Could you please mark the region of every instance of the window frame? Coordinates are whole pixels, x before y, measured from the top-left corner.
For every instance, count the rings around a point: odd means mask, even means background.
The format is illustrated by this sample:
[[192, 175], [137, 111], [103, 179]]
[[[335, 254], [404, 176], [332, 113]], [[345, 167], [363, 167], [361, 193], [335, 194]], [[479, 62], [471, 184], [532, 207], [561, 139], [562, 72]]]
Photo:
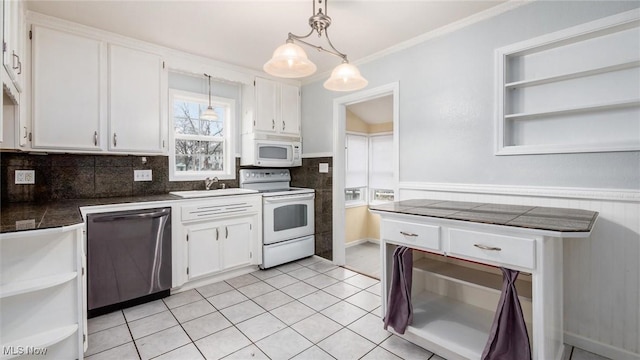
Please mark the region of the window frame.
[[[346, 208], [357, 207], [361, 206], [368, 205], [368, 187], [364, 186], [364, 187], [345, 188], [344, 193], [345, 191], [345, 206]], [[356, 200], [347, 200], [346, 197], [346, 192], [350, 190], [360, 190], [361, 196], [361, 198]]]
[[[210, 136], [194, 135], [176, 135], [175, 130], [173, 105], [176, 99], [181, 99], [187, 101], [206, 104], [208, 107], [209, 97], [205, 94], [173, 89], [169, 89], [169, 113], [169, 181], [196, 181], [203, 180], [207, 177], [211, 178], [216, 177], [220, 180], [235, 180], [236, 176], [235, 145], [236, 103], [235, 99], [211, 96], [211, 104], [215, 107], [221, 107], [225, 109], [225, 115], [223, 127], [223, 137], [218, 136], [214, 137]], [[223, 141], [223, 171], [190, 171], [178, 172], [175, 168], [176, 162], [175, 143], [176, 139], [211, 141]]]

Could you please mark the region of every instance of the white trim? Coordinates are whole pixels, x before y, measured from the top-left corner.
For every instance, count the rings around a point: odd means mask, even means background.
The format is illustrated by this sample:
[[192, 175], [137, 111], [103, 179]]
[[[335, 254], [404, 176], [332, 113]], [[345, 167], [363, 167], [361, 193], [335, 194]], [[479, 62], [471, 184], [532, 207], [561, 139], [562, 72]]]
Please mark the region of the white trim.
[[[462, 19], [438, 28], [432, 30], [408, 40], [401, 42], [390, 47], [355, 61], [350, 62], [356, 66], [371, 62], [430, 40], [453, 32], [463, 28], [491, 18], [529, 3], [534, 0], [510, 0]], [[332, 70], [316, 74], [303, 80], [302, 85], [309, 84], [325, 78], [328, 78]]]
[[333, 152], [322, 152], [318, 153], [304, 153], [300, 156], [303, 158], [314, 158], [329, 157], [333, 157]]
[[579, 348], [611, 359], [628, 360], [640, 360], [640, 354], [630, 352], [623, 349], [619, 348], [590, 339], [584, 337], [570, 332], [564, 331], [564, 339], [565, 343]]
[[[332, 235], [333, 239], [333, 263], [337, 265], [345, 265], [344, 241], [345, 237], [345, 199], [344, 195], [345, 183], [345, 151], [344, 147], [346, 132], [346, 106], [378, 98], [384, 96], [393, 95], [393, 120], [394, 152], [393, 156], [394, 162], [394, 183], [398, 184], [399, 174], [399, 106], [399, 81], [350, 94], [333, 100], [333, 184], [332, 189], [333, 209], [332, 213], [333, 223]], [[397, 188], [393, 190], [397, 193]]]
[[399, 189], [410, 190], [418, 190], [440, 192], [469, 193], [480, 194], [505, 195], [556, 198], [615, 201], [628, 202], [640, 202], [640, 190], [622, 189], [586, 188], [550, 187], [511, 185], [440, 183], [416, 182], [402, 182], [398, 184]]

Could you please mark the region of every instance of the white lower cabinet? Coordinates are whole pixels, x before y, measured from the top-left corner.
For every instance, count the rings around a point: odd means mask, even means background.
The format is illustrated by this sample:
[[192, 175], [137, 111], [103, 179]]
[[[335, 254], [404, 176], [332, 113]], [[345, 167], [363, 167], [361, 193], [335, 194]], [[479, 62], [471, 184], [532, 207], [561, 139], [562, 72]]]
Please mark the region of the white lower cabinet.
[[224, 270], [252, 264], [252, 255], [251, 243], [253, 228], [253, 216], [221, 221], [214, 221], [186, 226], [188, 239], [188, 276], [190, 280], [213, 274]]
[[60, 228], [17, 232], [0, 235], [0, 326], [2, 352], [0, 359], [25, 358], [52, 359], [82, 359], [86, 343], [86, 303], [84, 299], [85, 289], [83, 239], [82, 224]]
[[181, 207], [181, 231], [185, 243], [184, 272], [179, 271], [178, 276], [182, 275], [183, 281], [178, 281], [176, 285], [201, 279], [228, 271], [261, 264], [262, 234], [261, 226], [262, 220], [262, 205], [261, 196], [257, 194], [185, 202]]

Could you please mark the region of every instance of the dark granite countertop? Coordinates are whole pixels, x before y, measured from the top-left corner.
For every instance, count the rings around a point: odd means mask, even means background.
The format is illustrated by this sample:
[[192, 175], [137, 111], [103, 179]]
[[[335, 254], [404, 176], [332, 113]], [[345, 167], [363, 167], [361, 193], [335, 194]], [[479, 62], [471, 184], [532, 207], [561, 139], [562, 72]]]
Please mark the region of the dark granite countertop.
[[576, 209], [557, 208], [514, 205], [451, 201], [420, 199], [413, 199], [374, 206], [370, 206], [370, 210], [447, 219], [516, 227], [559, 232], [590, 232], [598, 216], [598, 212]]
[[101, 198], [91, 199], [67, 200], [44, 203], [3, 203], [0, 209], [0, 233], [4, 233], [28, 230], [52, 228], [78, 224], [83, 222], [79, 207], [89, 206], [108, 205], [130, 203], [137, 203], [163, 201], [182, 200], [183, 198], [169, 194], [163, 195], [158, 195], [127, 197]]

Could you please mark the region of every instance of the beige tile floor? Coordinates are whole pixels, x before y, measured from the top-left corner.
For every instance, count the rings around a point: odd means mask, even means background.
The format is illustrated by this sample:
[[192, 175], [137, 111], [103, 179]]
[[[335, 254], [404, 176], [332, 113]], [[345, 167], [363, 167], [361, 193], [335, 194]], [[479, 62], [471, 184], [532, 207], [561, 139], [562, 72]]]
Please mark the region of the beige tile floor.
[[[159, 300], [94, 318], [89, 320], [89, 347], [85, 355], [88, 360], [107, 359], [174, 359], [178, 360], [201, 359], [362, 359], [366, 360], [389, 359], [421, 359], [438, 360], [442, 358], [382, 329], [380, 314], [380, 284], [377, 280], [334, 265], [317, 257], [311, 257], [273, 269], [256, 272], [184, 292]], [[567, 355], [573, 360], [600, 360], [604, 359], [579, 349], [568, 348]]]

